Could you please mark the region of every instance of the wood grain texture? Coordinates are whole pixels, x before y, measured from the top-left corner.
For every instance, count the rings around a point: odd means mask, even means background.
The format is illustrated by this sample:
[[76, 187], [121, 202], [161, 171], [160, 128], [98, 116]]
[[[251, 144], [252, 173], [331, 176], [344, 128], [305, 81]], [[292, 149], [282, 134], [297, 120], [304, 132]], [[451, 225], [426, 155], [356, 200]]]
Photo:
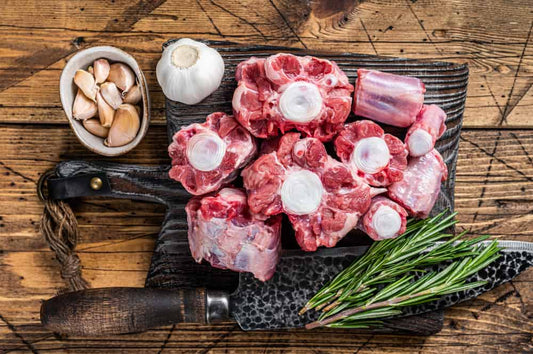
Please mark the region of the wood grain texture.
[[61, 70], [66, 60], [78, 49], [96, 45], [116, 45], [134, 55], [147, 77], [153, 101], [154, 124], [164, 124], [164, 99], [155, 79], [155, 69], [161, 46], [167, 39], [185, 36], [204, 39], [237, 41], [241, 43], [282, 45], [319, 50], [342, 51], [468, 63], [471, 71], [465, 120], [465, 127], [489, 127], [494, 126], [531, 127], [532, 123], [523, 112], [531, 106], [533, 58], [532, 20], [529, 0], [517, 0], [504, 2], [476, 0], [468, 1], [454, 0], [444, 3], [437, 1], [316, 1], [263, 0], [262, 4], [249, 0], [198, 0], [138, 2], [136, 13], [129, 2], [117, 1], [104, 5], [97, 2], [70, 1], [58, 6], [56, 1], [23, 0], [15, 3], [8, 2], [0, 18], [0, 73], [3, 79], [0, 85], [0, 119], [4, 122], [31, 122], [64, 123], [56, 88]]
[[[526, 271], [513, 281], [485, 294], [478, 299], [446, 311], [444, 331], [428, 338], [354, 334], [348, 331], [291, 331], [243, 333], [230, 323], [212, 326], [181, 325], [153, 330], [143, 334], [101, 338], [55, 337], [38, 325], [40, 301], [51, 297], [63, 286], [56, 261], [37, 231], [37, 224], [42, 208], [34, 193], [35, 183], [41, 173], [62, 160], [75, 158], [95, 160], [99, 157], [82, 148], [68, 128], [55, 126], [45, 130], [47, 145], [38, 142], [43, 135], [43, 127], [16, 125], [1, 127], [0, 148], [3, 152], [0, 165], [0, 217], [0, 242], [3, 251], [0, 257], [0, 282], [11, 285], [0, 295], [0, 314], [10, 325], [0, 322], [0, 348], [29, 350], [13, 330], [39, 351], [68, 349], [86, 351], [118, 349], [157, 352], [166, 341], [165, 350], [203, 351], [210, 348], [239, 351], [270, 349], [275, 350], [302, 350], [312, 347], [318, 350], [340, 352], [354, 351], [368, 341], [361, 351], [408, 352], [418, 350], [433, 352], [444, 350], [497, 351], [531, 351], [533, 307], [533, 270]], [[490, 233], [498, 238], [533, 241], [533, 219], [530, 214], [533, 197], [533, 166], [530, 159], [533, 154], [533, 137], [529, 131], [475, 131], [462, 132], [457, 170], [456, 205], [460, 220], [459, 229], [470, 229], [473, 234]], [[74, 207], [80, 223], [82, 241], [79, 247], [84, 273], [94, 287], [125, 286], [142, 287], [165, 209], [156, 204], [105, 199], [86, 199], [75, 202]], [[162, 127], [152, 127], [143, 143], [131, 153], [116, 160], [125, 163], [162, 164], [168, 161], [160, 152], [166, 148], [166, 130]]]
[[[160, 125], [164, 125], [164, 98], [156, 83], [154, 70], [164, 41], [181, 36], [255, 44], [285, 45], [318, 50], [343, 51], [469, 63], [470, 75], [464, 123], [465, 128], [486, 128], [463, 131], [460, 144], [455, 202], [462, 228], [471, 230], [475, 234], [490, 233], [497, 237], [533, 241], [533, 137], [531, 129], [533, 122], [530, 113], [533, 100], [533, 26], [530, 0], [498, 1], [494, 0], [406, 1], [375, 0], [345, 1], [236, 0], [96, 1], [8, 0], [3, 3], [0, 15], [0, 124], [0, 170], [0, 278], [3, 285], [0, 294], [0, 349], [9, 352], [196, 352], [304, 351], [312, 349], [318, 352], [523, 352], [532, 351], [533, 271], [529, 270], [514, 280], [472, 301], [447, 310], [444, 330], [428, 338], [359, 334], [347, 331], [287, 331], [243, 333], [230, 323], [212, 326], [178, 325], [134, 335], [87, 338], [56, 336], [40, 327], [38, 312], [41, 300], [51, 297], [63, 286], [56, 262], [36, 229], [42, 208], [35, 196], [35, 183], [41, 173], [62, 160], [99, 158], [82, 148], [67, 127], [57, 92], [60, 72], [67, 59], [79, 48], [108, 44], [121, 47], [135, 56], [148, 78], [153, 104], [154, 125], [140, 146], [126, 156], [108, 161], [152, 165], [166, 163], [166, 131]], [[85, 274], [94, 286], [143, 286], [157, 234], [164, 216], [164, 206], [126, 200], [86, 199], [74, 203], [82, 232], [81, 257]]]

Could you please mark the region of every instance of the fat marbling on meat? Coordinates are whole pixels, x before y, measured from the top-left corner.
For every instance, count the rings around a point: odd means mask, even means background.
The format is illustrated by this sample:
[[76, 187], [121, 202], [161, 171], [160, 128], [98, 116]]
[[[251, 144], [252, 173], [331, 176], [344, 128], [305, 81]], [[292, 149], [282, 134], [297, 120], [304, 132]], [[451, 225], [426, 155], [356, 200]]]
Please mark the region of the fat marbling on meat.
[[424, 105], [417, 117], [415, 122], [409, 129], [406, 135], [405, 140], [410, 156], [422, 156], [431, 151], [434, 147], [436, 140], [441, 137], [446, 130], [446, 113], [441, 108], [436, 105]]
[[236, 119], [257, 138], [266, 138], [280, 135], [294, 128], [310, 137], [315, 137], [322, 141], [328, 141], [332, 139], [349, 115], [351, 106], [353, 87], [349, 82], [347, 77], [334, 62], [309, 56], [301, 57], [281, 53], [269, 57], [265, 59], [253, 57], [239, 64], [236, 71], [236, 77], [238, 85], [234, 93], [232, 104]]
[[368, 120], [362, 120], [347, 124], [339, 134], [334, 143], [336, 152], [342, 162], [351, 168], [358, 176], [362, 178], [370, 185], [379, 187], [383, 186], [387, 186], [395, 182], [402, 180], [404, 171], [407, 165], [407, 150], [403, 142], [399, 139], [389, 134], [385, 134], [382, 128], [377, 124]]
[[422, 108], [424, 100], [425, 86], [420, 79], [413, 77], [396, 75], [377, 71], [362, 69], [358, 69], [354, 95], [353, 110], [355, 114], [372, 120], [391, 125], [401, 127], [409, 127], [415, 120], [417, 115]]
[[263, 155], [242, 171], [243, 182], [248, 194], [248, 204], [252, 212], [269, 216], [283, 213], [287, 214], [295, 232], [296, 239], [302, 249], [308, 251], [314, 251], [320, 246], [332, 247], [357, 225], [360, 216], [368, 210], [373, 195], [385, 191], [373, 189], [352, 173], [345, 165], [329, 156], [320, 140], [313, 138], [300, 139], [300, 133], [287, 133], [280, 140], [277, 150]]
[[202, 124], [195, 123], [181, 129], [174, 135], [173, 140], [168, 149], [172, 162], [172, 167], [169, 173], [170, 177], [180, 182], [189, 193], [196, 195], [202, 195], [216, 190], [225, 184], [234, 180], [238, 175], [238, 171], [246, 165], [255, 155], [257, 151], [255, 140], [234, 118], [218, 111], [207, 116], [206, 122]]
[[360, 227], [368, 236], [377, 241], [385, 239], [394, 238], [404, 233], [406, 229], [407, 215], [408, 215], [405, 209], [398, 204], [384, 196], [379, 195], [373, 198], [369, 210], [361, 217]]
[[193, 258], [199, 263], [204, 259], [214, 267], [241, 272], [251, 272], [258, 280], [265, 281], [271, 278], [278, 262], [281, 249], [281, 216], [274, 216], [266, 220], [259, 218], [250, 212], [247, 205], [246, 195], [243, 190], [234, 188], [224, 188], [215, 194], [201, 197], [192, 198], [186, 206], [189, 244]]
[[402, 180], [394, 183], [388, 187], [388, 194], [390, 198], [406, 209], [411, 216], [422, 218], [428, 217], [438, 197], [441, 187], [441, 183], [447, 179], [448, 173], [447, 167], [438, 151], [434, 149], [423, 156], [410, 158], [407, 168], [404, 172], [404, 176]]

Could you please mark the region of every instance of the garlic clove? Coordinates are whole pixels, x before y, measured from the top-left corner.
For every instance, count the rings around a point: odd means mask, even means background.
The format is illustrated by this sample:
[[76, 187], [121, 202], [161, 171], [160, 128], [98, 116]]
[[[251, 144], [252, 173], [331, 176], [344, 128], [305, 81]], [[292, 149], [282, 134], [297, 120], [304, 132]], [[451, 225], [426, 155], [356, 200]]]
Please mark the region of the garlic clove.
[[73, 104], [73, 108], [72, 112], [73, 118], [80, 120], [85, 120], [96, 116], [97, 112], [97, 105], [93, 101], [86, 97], [79, 88]]
[[101, 83], [105, 82], [109, 74], [110, 70], [110, 66], [109, 62], [105, 59], [98, 59], [93, 63], [94, 69], [94, 74], [96, 82], [101, 84]]
[[118, 109], [119, 106], [123, 103], [121, 94], [114, 82], [104, 82], [100, 87], [100, 91], [102, 94], [102, 96], [107, 103], [114, 109]]
[[126, 94], [123, 101], [125, 103], [136, 104], [140, 101], [142, 97], [141, 95], [140, 86], [137, 84], [132, 87]]
[[108, 136], [109, 128], [103, 127], [100, 123], [98, 119], [87, 119], [82, 122], [83, 125], [87, 131], [94, 135], [102, 138], [106, 138]]
[[126, 103], [119, 106], [117, 110], [107, 138], [104, 142], [105, 145], [109, 147], [117, 147], [125, 145], [133, 141], [139, 131], [140, 123], [140, 118], [134, 106]]
[[292, 214], [301, 215], [309, 214], [315, 212], [319, 207], [321, 203], [324, 190], [322, 183], [317, 174], [307, 170], [302, 170], [291, 173], [284, 182], [281, 189], [281, 198], [284, 209]]
[[90, 74], [94, 75], [94, 70], [93, 66], [89, 66], [87, 69], [87, 70]]
[[108, 104], [103, 96], [102, 91], [101, 89], [97, 94], [97, 98], [98, 112], [100, 120], [100, 124], [104, 127], [108, 128], [111, 127], [114, 118], [115, 112], [115, 111], [112, 106]]
[[82, 90], [86, 97], [90, 99], [95, 102], [96, 98], [96, 93], [98, 88], [94, 79], [93, 75], [86, 71], [81, 69], [77, 70], [74, 76], [74, 83]]
[[107, 81], [115, 83], [117, 87], [123, 91], [123, 95], [127, 93], [135, 84], [135, 75], [128, 65], [121, 63], [115, 63], [110, 65], [110, 69], [109, 74], [107, 78]]

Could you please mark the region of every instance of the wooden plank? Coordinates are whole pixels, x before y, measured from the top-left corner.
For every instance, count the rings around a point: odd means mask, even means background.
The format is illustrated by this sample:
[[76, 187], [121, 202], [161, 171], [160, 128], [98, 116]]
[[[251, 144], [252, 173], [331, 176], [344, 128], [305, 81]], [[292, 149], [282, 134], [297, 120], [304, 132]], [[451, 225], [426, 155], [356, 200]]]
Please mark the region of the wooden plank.
[[[299, 331], [243, 333], [231, 324], [212, 326], [181, 325], [153, 330], [143, 334], [98, 338], [55, 338], [38, 325], [40, 301], [51, 296], [63, 286], [56, 261], [39, 234], [37, 226], [42, 207], [35, 195], [35, 182], [41, 173], [59, 161], [77, 158], [93, 160], [101, 158], [81, 146], [68, 128], [52, 126], [25, 126], [11, 125], [2, 127], [0, 169], [0, 243], [3, 251], [0, 255], [0, 282], [10, 285], [0, 297], [0, 315], [10, 326], [0, 319], [0, 348], [29, 350], [19, 336], [39, 351], [64, 349], [86, 351], [118, 349], [157, 352], [164, 343], [167, 349], [182, 350], [209, 349], [247, 351], [267, 347], [272, 350], [303, 350], [312, 346], [318, 350], [344, 352], [364, 345], [363, 351], [378, 350], [388, 352], [423, 350], [429, 352], [467, 347], [490, 350], [531, 351], [530, 335], [533, 330], [529, 317], [533, 312], [533, 270], [528, 270], [517, 278], [472, 302], [447, 311], [445, 329], [437, 335], [427, 338], [360, 335], [345, 331], [317, 331], [325, 335]], [[471, 229], [474, 234], [487, 233], [507, 239], [533, 241], [533, 219], [531, 213], [533, 194], [533, 166], [529, 157], [533, 154], [533, 138], [528, 131], [475, 131], [463, 131], [457, 170], [456, 205], [461, 223], [458, 227]], [[81, 231], [80, 257], [84, 268], [83, 273], [95, 287], [108, 286], [143, 286], [154, 243], [164, 212], [163, 207], [153, 204], [123, 200], [85, 199], [74, 204]], [[166, 133], [163, 127], [152, 127], [142, 144], [131, 153], [116, 160], [127, 163], [150, 164], [166, 164]]]
[[[393, 2], [365, 1], [355, 7], [342, 1], [332, 9], [320, 2], [265, 1], [263, 7], [249, 1], [194, 1], [140, 2], [130, 8], [120, 0], [104, 8], [96, 4], [75, 1], [58, 7], [55, 2], [27, 0], [15, 3], [9, 1], [6, 7], [17, 11], [4, 11], [0, 17], [0, 34], [3, 39], [0, 45], [0, 73], [3, 79], [0, 85], [0, 122], [65, 123], [57, 93], [57, 81], [66, 59], [79, 48], [95, 45], [115, 45], [123, 48], [135, 56], [147, 73], [155, 109], [154, 123], [163, 123], [163, 97], [155, 80], [154, 69], [159, 56], [161, 45], [166, 39], [185, 36], [198, 38], [228, 40], [251, 44], [288, 45], [313, 49], [357, 52], [368, 54], [466, 62], [470, 65], [471, 76], [465, 118], [465, 127], [491, 127], [501, 125], [512, 127], [531, 127], [533, 122], [523, 113], [531, 103], [526, 94], [532, 85], [533, 55], [530, 19], [522, 14], [528, 13], [528, 0], [486, 4], [483, 0], [442, 2], [424, 1], [399, 3]], [[28, 26], [23, 20], [29, 16], [35, 17], [35, 25]], [[136, 6], [140, 15], [132, 15]], [[488, 27], [486, 18], [492, 18]]]
[[[8, 0], [3, 3], [0, 19], [0, 123], [29, 123], [28, 127], [16, 125], [2, 126], [0, 168], [0, 254], [1, 280], [8, 285], [0, 297], [0, 349], [14, 352], [61, 351], [211, 352], [272, 350], [277, 351], [302, 351], [310, 349], [327, 352], [482, 352], [532, 352], [531, 333], [533, 274], [531, 270], [476, 300], [447, 311], [445, 330], [429, 338], [360, 335], [347, 331], [320, 331], [313, 333], [299, 331], [242, 333], [231, 324], [208, 326], [183, 325], [153, 330], [143, 334], [97, 338], [60, 338], [49, 333], [38, 325], [39, 300], [52, 296], [62, 285], [56, 263], [36, 231], [41, 206], [34, 196], [35, 181], [39, 173], [61, 160], [72, 158], [99, 158], [81, 148], [67, 128], [54, 126], [33, 126], [38, 123], [65, 124], [57, 91], [60, 70], [70, 55], [80, 48], [103, 44], [121, 47], [134, 55], [148, 76], [152, 93], [154, 125], [164, 125], [164, 100], [155, 80], [154, 70], [162, 43], [167, 39], [186, 36], [254, 44], [288, 45], [320, 50], [345, 51], [469, 63], [471, 73], [465, 116], [465, 127], [531, 128], [530, 109], [532, 102], [533, 43], [530, 0], [496, 1], [475, 0], [361, 1], [219, 0], [115, 1], [107, 2], [90, 1]], [[456, 207], [460, 213], [461, 227], [506, 238], [531, 240], [532, 148], [530, 131], [465, 131], [461, 143], [456, 192]], [[164, 210], [152, 204], [113, 200], [83, 200], [74, 205], [82, 230], [82, 259], [86, 274], [96, 286], [142, 286], [153, 246], [153, 238], [158, 231]], [[152, 164], [166, 162], [164, 129], [153, 126], [146, 140], [133, 152], [117, 161]]]

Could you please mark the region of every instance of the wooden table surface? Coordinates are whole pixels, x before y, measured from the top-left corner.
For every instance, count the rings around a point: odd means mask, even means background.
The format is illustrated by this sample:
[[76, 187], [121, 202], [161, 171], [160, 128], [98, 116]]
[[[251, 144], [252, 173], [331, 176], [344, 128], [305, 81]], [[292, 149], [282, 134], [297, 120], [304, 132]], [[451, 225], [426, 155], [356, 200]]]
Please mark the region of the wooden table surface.
[[[461, 229], [506, 239], [533, 241], [533, 14], [532, 0], [447, 0], [292, 1], [288, 0], [146, 0], [132, 1], [4, 0], [0, 8], [0, 295], [0, 352], [53, 352], [62, 351], [109, 352], [113, 350], [148, 352], [292, 351], [351, 352], [517, 352], [533, 350], [533, 268], [512, 281], [476, 299], [446, 310], [444, 330], [430, 337], [370, 335], [344, 330], [242, 332], [232, 323], [211, 326], [181, 325], [155, 329], [141, 334], [93, 338], [61, 337], [44, 330], [39, 323], [39, 304], [63, 287], [57, 262], [37, 230], [42, 207], [34, 192], [39, 175], [60, 161], [77, 158], [102, 159], [82, 147], [71, 132], [61, 108], [58, 91], [60, 73], [68, 58], [79, 49], [97, 45], [116, 45], [135, 56], [149, 81], [153, 107], [153, 123], [143, 143], [131, 153], [111, 161], [145, 164], [167, 164], [164, 106], [164, 98], [154, 76], [162, 43], [171, 38], [186, 37], [342, 51], [469, 63], [471, 73], [457, 171], [456, 203]], [[85, 199], [73, 203], [80, 225], [82, 241], [78, 247], [84, 275], [94, 287], [143, 285], [164, 209], [158, 205], [122, 200]]]

